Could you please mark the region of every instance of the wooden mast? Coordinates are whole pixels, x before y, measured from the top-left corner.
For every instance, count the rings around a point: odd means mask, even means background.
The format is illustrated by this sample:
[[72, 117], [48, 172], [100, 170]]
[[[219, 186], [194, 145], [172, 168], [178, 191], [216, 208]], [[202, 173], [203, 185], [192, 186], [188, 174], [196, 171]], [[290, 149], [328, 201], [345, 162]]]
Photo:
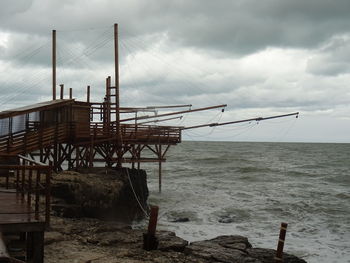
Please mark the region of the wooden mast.
[[56, 30], [53, 30], [52, 33], [52, 99], [55, 100], [56, 100]]
[[121, 150], [122, 144], [122, 140], [120, 126], [120, 109], [119, 82], [119, 61], [118, 40], [118, 24], [114, 24], [114, 52], [115, 58], [114, 56], [115, 62], [115, 110], [116, 132], [117, 155], [117, 167], [120, 168], [122, 167], [122, 148]]

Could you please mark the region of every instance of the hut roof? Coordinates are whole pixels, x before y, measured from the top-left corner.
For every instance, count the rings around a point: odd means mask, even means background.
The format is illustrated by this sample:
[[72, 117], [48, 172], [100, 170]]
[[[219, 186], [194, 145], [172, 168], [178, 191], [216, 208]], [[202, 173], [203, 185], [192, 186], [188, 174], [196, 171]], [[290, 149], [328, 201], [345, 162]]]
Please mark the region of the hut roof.
[[70, 104], [74, 103], [74, 99], [56, 99], [58, 100], [54, 100], [42, 102], [17, 108], [4, 111], [0, 111], [0, 119], [11, 117], [28, 113], [51, 109], [64, 106]]

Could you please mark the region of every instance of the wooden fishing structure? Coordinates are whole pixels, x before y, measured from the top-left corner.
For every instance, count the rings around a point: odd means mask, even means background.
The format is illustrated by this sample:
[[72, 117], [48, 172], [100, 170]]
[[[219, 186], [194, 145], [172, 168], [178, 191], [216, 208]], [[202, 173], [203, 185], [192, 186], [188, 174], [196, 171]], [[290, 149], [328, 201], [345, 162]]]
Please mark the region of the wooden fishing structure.
[[[57, 95], [56, 70], [56, 30], [52, 31], [52, 100], [0, 112], [0, 177], [4, 177], [6, 187], [0, 189], [0, 232], [19, 232], [25, 235], [27, 251], [26, 260], [34, 262], [43, 262], [43, 234], [50, 221], [50, 178], [52, 171], [58, 172], [64, 168], [75, 170], [92, 167], [100, 162], [107, 167], [121, 168], [124, 163], [130, 163], [132, 168], [140, 169], [140, 163], [151, 162], [158, 163], [159, 173], [159, 192], [162, 185], [162, 163], [166, 161], [166, 154], [170, 147], [181, 142], [183, 130], [188, 129], [225, 125], [254, 120], [258, 121], [267, 119], [298, 115], [294, 113], [263, 118], [262, 117], [234, 122], [204, 124], [188, 127], [158, 125], [163, 121], [179, 118], [188, 113], [217, 109], [225, 109], [225, 104], [193, 109], [191, 105], [173, 105], [138, 107], [124, 107], [120, 106], [118, 32], [118, 25], [114, 24], [114, 59], [115, 67], [113, 81], [111, 76], [107, 76], [105, 80], [105, 97], [99, 102], [92, 102], [90, 98], [91, 88], [87, 85], [86, 94], [86, 101], [79, 101], [73, 98], [73, 93], [70, 87], [68, 99], [64, 92], [64, 84], [60, 85], [59, 99]], [[137, 116], [138, 112], [154, 112], [160, 109], [168, 109], [172, 112], [160, 114], [152, 114], [145, 116]], [[45, 204], [44, 209], [40, 209], [40, 195], [45, 195]], [[135, 117], [124, 118], [124, 114], [134, 113]]]

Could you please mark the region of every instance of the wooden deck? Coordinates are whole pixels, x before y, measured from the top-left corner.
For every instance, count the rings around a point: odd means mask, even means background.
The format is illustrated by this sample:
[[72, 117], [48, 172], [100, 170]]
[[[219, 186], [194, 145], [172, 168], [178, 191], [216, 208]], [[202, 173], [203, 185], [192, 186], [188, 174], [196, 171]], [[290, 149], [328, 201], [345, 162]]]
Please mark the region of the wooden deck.
[[20, 193], [16, 192], [16, 190], [11, 190], [3, 188], [0, 188], [0, 204], [1, 202], [0, 211], [0, 228], [2, 224], [3, 225], [17, 223], [40, 222], [40, 221], [36, 219], [35, 215], [35, 211], [23, 201]]
[[[1, 237], [4, 237], [3, 243], [9, 241], [5, 238], [9, 235], [18, 235], [25, 244], [23, 254], [26, 262], [43, 263], [44, 239], [44, 232], [50, 221], [50, 180], [52, 169], [51, 167], [22, 156], [18, 156], [18, 165], [0, 165], [0, 171], [12, 170], [11, 177], [8, 173], [5, 180], [1, 180], [6, 185], [0, 188], [0, 229]], [[7, 253], [11, 258], [11, 250]]]
[[[46, 223], [44, 220], [37, 218], [35, 211], [22, 200], [20, 193], [16, 193], [16, 191], [0, 188], [0, 232], [4, 235], [13, 234], [22, 235], [24, 234], [26, 250], [23, 252], [27, 262], [36, 262], [40, 263], [43, 262], [44, 240], [44, 234]], [[11, 257], [11, 252], [9, 254]]]

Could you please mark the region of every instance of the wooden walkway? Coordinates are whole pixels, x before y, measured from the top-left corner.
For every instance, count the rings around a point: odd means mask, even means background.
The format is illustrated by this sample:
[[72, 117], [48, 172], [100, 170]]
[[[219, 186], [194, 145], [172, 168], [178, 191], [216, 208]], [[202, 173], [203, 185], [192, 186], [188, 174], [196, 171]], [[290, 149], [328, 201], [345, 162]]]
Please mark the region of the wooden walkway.
[[22, 200], [20, 193], [16, 193], [16, 191], [3, 188], [0, 188], [0, 204], [1, 202], [0, 211], [0, 225], [10, 224], [15, 223], [23, 223], [39, 221], [35, 219], [35, 213], [33, 209], [24, 202]]

